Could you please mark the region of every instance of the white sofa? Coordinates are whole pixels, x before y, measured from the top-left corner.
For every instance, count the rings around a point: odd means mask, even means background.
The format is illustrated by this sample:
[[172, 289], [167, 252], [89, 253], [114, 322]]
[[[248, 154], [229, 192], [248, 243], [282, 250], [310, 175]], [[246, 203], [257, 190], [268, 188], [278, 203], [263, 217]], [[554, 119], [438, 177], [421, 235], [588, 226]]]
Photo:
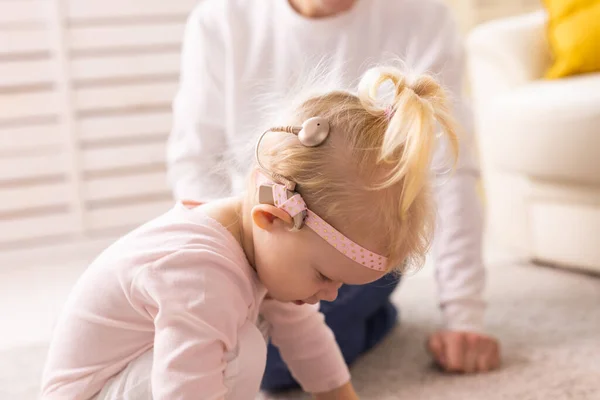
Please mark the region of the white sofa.
[[590, 74], [549, 81], [542, 78], [551, 60], [545, 29], [546, 17], [544, 12], [531, 14], [494, 21], [480, 26], [472, 31], [467, 42], [470, 78], [486, 201], [488, 233], [493, 240], [523, 252], [531, 259], [535, 261], [591, 271], [600, 272], [600, 74]]

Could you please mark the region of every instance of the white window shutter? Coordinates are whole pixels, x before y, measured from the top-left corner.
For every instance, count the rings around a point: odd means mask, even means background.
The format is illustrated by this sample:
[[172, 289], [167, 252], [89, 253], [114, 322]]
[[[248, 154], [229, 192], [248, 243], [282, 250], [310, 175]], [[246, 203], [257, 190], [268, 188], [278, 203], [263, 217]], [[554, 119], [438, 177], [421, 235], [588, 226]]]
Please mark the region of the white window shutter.
[[0, 2], [0, 269], [7, 253], [15, 257], [34, 248], [81, 246], [86, 242], [115, 237], [168, 209], [173, 203], [165, 178], [165, 144], [171, 125], [171, 103], [177, 87], [181, 41], [185, 20], [198, 0], [19, 0]]

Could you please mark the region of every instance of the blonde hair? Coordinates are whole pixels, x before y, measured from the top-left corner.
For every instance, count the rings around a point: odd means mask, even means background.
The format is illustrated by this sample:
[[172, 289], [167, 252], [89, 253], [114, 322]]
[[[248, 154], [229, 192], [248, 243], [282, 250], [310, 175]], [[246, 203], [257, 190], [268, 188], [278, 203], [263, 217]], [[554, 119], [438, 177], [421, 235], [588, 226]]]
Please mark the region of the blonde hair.
[[[317, 116], [326, 118], [330, 124], [330, 136], [322, 146], [311, 148], [303, 146], [294, 135], [287, 133], [271, 133], [272, 137], [261, 146], [260, 155], [261, 163], [269, 170], [297, 183], [296, 191], [302, 195], [309, 208], [318, 214], [343, 233], [352, 224], [363, 227], [367, 234], [385, 238], [389, 261], [388, 270], [395, 269], [403, 273], [407, 266], [417, 266], [422, 264], [430, 244], [434, 223], [434, 214], [430, 190], [430, 166], [435, 144], [435, 131], [438, 123], [446, 134], [456, 159], [458, 155], [458, 143], [455, 125], [450, 112], [445, 92], [431, 76], [421, 75], [410, 81], [400, 70], [392, 67], [378, 67], [367, 70], [360, 81], [357, 94], [341, 91], [335, 91], [305, 98], [295, 107], [286, 123], [300, 126], [306, 119]], [[393, 84], [393, 101], [386, 106], [378, 96], [381, 85], [388, 81]]]

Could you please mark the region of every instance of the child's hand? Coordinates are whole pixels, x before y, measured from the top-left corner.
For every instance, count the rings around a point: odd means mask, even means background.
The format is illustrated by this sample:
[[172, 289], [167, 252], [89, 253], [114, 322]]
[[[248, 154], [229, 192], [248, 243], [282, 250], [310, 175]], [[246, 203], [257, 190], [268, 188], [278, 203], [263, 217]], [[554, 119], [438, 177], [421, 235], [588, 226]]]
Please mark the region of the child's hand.
[[330, 392], [317, 394], [313, 395], [315, 400], [358, 400], [359, 398], [354, 389], [350, 381], [344, 385]]
[[472, 373], [489, 371], [497, 368], [500, 364], [500, 347], [498, 342], [495, 338], [481, 334], [465, 332], [444, 331], [440, 331], [431, 335], [427, 343], [427, 347], [437, 363], [447, 372], [459, 372]]

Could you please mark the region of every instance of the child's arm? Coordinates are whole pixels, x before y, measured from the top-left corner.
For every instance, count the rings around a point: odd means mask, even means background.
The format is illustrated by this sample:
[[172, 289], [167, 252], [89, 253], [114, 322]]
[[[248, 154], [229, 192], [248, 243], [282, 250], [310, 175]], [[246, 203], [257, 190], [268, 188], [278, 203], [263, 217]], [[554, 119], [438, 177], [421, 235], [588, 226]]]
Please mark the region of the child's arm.
[[[146, 309], [153, 316], [155, 325], [154, 356], [152, 371], [152, 392], [154, 400], [189, 399], [199, 399], [222, 400], [228, 391], [223, 378], [227, 364], [223, 362], [225, 352], [235, 348], [238, 338], [238, 328], [246, 318], [247, 305], [240, 293], [239, 287], [227, 272], [220, 269], [207, 266], [210, 262], [202, 252], [190, 251], [180, 251], [147, 268], [137, 279], [144, 282], [139, 287], [145, 288]], [[198, 265], [204, 265], [199, 271]]]
[[316, 400], [358, 400], [359, 398], [354, 389], [351, 382], [349, 382], [338, 388], [328, 392], [313, 395]]
[[300, 306], [290, 303], [283, 303], [273, 300], [265, 300], [261, 307], [261, 313], [270, 325], [270, 335], [272, 343], [279, 348], [281, 355], [293, 375], [301, 385], [304, 391], [315, 394], [320, 393], [318, 399], [351, 399], [355, 397], [330, 397], [342, 393], [346, 395], [353, 392], [350, 382], [350, 373], [335, 339], [329, 327], [325, 324], [323, 315], [318, 310], [318, 306], [304, 305]]

